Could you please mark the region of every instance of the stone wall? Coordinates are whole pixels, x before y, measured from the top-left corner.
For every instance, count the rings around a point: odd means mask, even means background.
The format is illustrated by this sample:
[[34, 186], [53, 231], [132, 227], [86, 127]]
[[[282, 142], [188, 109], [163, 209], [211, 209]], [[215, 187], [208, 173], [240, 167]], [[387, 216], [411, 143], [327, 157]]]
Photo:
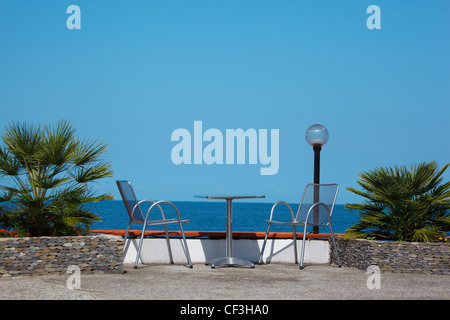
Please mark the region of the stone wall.
[[[360, 239], [347, 239], [337, 238], [336, 241], [340, 259], [343, 266], [352, 267], [365, 270], [371, 265], [375, 265], [379, 267], [382, 272], [407, 273], [422, 273], [445, 274], [450, 275], [450, 244], [446, 243], [425, 243], [409, 242], [379, 241]], [[337, 264], [332, 240], [330, 238], [330, 263]]]
[[123, 237], [98, 234], [89, 236], [43, 237], [0, 238], [0, 277], [5, 277], [21, 275], [36, 275], [63, 274], [67, 273], [67, 269], [70, 265], [74, 265], [80, 268], [81, 273], [123, 273]]

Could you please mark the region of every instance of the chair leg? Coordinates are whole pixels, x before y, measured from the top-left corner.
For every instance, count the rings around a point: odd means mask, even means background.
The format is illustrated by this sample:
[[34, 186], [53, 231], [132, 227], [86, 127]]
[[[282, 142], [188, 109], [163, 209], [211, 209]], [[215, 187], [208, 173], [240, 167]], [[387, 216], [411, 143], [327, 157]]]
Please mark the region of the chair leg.
[[259, 263], [262, 264], [263, 264], [263, 256], [266, 244], [268, 237], [268, 236], [270, 229], [271, 225], [269, 222], [268, 228], [266, 232], [266, 233], [263, 244], [260, 254]]
[[333, 241], [333, 245], [335, 250], [336, 257], [337, 259], [339, 269], [341, 266], [340, 258], [339, 257], [337, 248], [334, 234], [332, 227], [331, 222], [329, 223], [331, 235]]
[[297, 227], [293, 226], [293, 242], [294, 240], [293, 244], [295, 257], [295, 264], [298, 264], [298, 260], [297, 245], [297, 243], [296, 228]]
[[[146, 227], [146, 220], [144, 223], [144, 227], [143, 227], [141, 235], [137, 252], [136, 257], [134, 268], [135, 269], [137, 269], [139, 260], [142, 247], [144, 235]], [[141, 261], [142, 263], [142, 258]]]
[[130, 219], [128, 226], [126, 230], [126, 233], [124, 239], [124, 251], [126, 250], [127, 246], [127, 242], [129, 231], [131, 225], [131, 221]]
[[165, 232], [166, 238], [166, 242], [168, 249], [168, 251], [171, 265], [172, 264], [174, 264], [174, 262], [171, 248], [169, 236], [167, 226], [168, 225], [164, 225]]
[[185, 235], [182, 225], [181, 221], [179, 221], [179, 225], [183, 240], [184, 244], [184, 249], [185, 253], [189, 266], [189, 268], [193, 268], [193, 267], [189, 251]]
[[305, 249], [306, 240], [307, 224], [305, 224], [303, 235], [302, 246], [301, 256], [301, 260], [299, 268], [302, 270], [304, 268], [303, 265]]
[[129, 230], [131, 225], [131, 219], [126, 230], [126, 233], [124, 239], [124, 241], [125, 243], [128, 237]]

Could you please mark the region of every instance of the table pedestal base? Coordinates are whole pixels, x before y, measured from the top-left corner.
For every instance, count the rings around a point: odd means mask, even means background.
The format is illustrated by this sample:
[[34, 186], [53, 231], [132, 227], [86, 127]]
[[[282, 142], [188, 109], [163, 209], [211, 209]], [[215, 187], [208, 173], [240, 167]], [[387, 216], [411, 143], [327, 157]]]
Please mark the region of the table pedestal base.
[[211, 268], [213, 268], [221, 266], [249, 266], [254, 269], [254, 263], [238, 258], [234, 257], [224, 257], [222, 258], [216, 258], [212, 260], [206, 262], [205, 265], [211, 265]]

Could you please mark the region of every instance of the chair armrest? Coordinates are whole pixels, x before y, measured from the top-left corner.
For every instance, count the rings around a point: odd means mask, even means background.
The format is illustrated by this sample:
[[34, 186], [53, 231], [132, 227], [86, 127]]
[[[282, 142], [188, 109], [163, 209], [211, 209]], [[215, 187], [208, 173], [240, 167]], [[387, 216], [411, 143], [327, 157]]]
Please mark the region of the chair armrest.
[[271, 210], [269, 221], [273, 221], [273, 216], [275, 209], [278, 205], [283, 204], [287, 206], [291, 214], [292, 222], [294, 219], [293, 211], [291, 207], [287, 202], [283, 201], [278, 201], [278, 202], [274, 204]]
[[[146, 199], [147, 200], [142, 200], [137, 203], [133, 208], [131, 213], [131, 217], [134, 217], [135, 210], [140, 207], [141, 204], [144, 203], [149, 202], [153, 204], [157, 201], [155, 201]], [[161, 212], [163, 212], [161, 207], [158, 205], [159, 208]], [[146, 217], [142, 216], [143, 219], [146, 219], [144, 218]], [[142, 213], [142, 210], [139, 211]]]
[[147, 202], [151, 202], [152, 204], [148, 210], [146, 216], [145, 215], [144, 225], [148, 220], [148, 218], [150, 213], [156, 205], [158, 207], [161, 213], [163, 221], [164, 220], [166, 220], [164, 214], [164, 213], [160, 205], [160, 204], [165, 203], [171, 205], [175, 210], [177, 215], [178, 221], [181, 221], [180, 215], [177, 207], [172, 203], [168, 201], [164, 200], [156, 201], [157, 202], [150, 200], [141, 200], [141, 201], [137, 203], [135, 207], [140, 205], [142, 203]]
[[310, 206], [310, 207], [307, 213], [305, 221], [305, 224], [310, 225], [317, 225], [319, 226], [321, 224], [312, 224], [308, 223], [309, 217], [314, 208], [317, 207], [321, 206], [325, 207], [325, 208], [327, 212], [328, 218], [328, 222], [329, 224], [331, 220], [331, 216], [330, 211], [328, 207], [325, 203], [321, 202], [317, 202]]

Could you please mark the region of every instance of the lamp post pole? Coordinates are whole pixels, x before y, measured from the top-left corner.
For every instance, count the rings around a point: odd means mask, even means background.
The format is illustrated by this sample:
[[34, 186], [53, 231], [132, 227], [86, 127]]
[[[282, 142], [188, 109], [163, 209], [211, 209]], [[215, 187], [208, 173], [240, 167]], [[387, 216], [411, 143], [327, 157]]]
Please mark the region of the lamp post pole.
[[[318, 124], [314, 124], [307, 129], [305, 137], [308, 143], [313, 147], [314, 153], [314, 185], [315, 183], [313, 197], [314, 203], [320, 202], [320, 188], [318, 185], [320, 182], [320, 153], [322, 146], [326, 144], [328, 140], [328, 130], [322, 125]], [[315, 206], [313, 213], [313, 233], [318, 235], [319, 231], [319, 207]]]
[[[313, 147], [314, 153], [314, 184], [319, 184], [320, 182], [320, 156], [321, 146], [315, 146]], [[319, 232], [319, 228], [317, 225], [319, 222], [319, 208], [317, 205], [314, 209], [313, 217], [313, 221], [316, 226], [313, 226], [313, 234], [318, 234]], [[319, 196], [320, 192], [319, 191], [319, 186], [314, 186], [314, 196], [313, 194], [314, 199], [313, 199], [315, 203], [319, 202], [320, 197]]]

